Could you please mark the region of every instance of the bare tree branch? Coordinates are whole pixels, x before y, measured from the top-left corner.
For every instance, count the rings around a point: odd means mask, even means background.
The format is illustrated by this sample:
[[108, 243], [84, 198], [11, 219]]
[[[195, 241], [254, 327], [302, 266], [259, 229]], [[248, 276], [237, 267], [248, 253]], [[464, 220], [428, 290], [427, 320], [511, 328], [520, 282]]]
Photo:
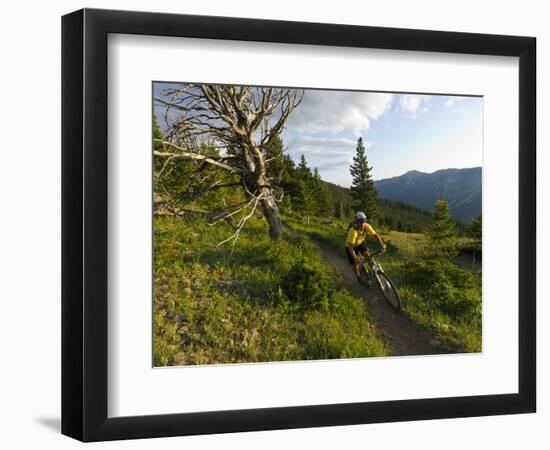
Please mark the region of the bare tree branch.
[[[299, 90], [282, 88], [216, 85], [210, 84], [183, 84], [165, 91], [163, 96], [155, 99], [155, 103], [166, 108], [164, 117], [170, 127], [167, 139], [157, 141], [163, 145], [163, 150], [153, 150], [156, 157], [171, 158], [185, 158], [207, 164], [241, 177], [241, 181], [248, 200], [236, 208], [232, 207], [223, 217], [229, 218], [240, 213], [244, 214], [239, 223], [233, 236], [222, 242], [227, 242], [234, 238], [235, 242], [242, 228], [259, 206], [270, 227], [270, 234], [274, 237], [280, 236], [283, 230], [277, 205], [284, 193], [276, 194], [277, 190], [273, 180], [268, 177], [269, 164], [273, 158], [268, 158], [269, 148], [276, 137], [280, 135], [289, 116], [303, 99], [303, 91]], [[204, 154], [197, 142], [208, 141], [222, 153], [216, 155]], [[212, 187], [203, 188], [205, 193]], [[160, 174], [164, 174], [164, 166]]]
[[[224, 163], [215, 159], [219, 158], [215, 156], [208, 156], [191, 152], [184, 151], [181, 147], [169, 142], [155, 139], [155, 141], [161, 142], [163, 144], [171, 146], [177, 149], [179, 152], [162, 152], [154, 149], [154, 155], [160, 157], [179, 158], [194, 159], [192, 160], [202, 161], [222, 168], [232, 173], [246, 173], [246, 171], [240, 168], [234, 167]], [[224, 157], [218, 159], [229, 159]]]
[[239, 223], [237, 224], [237, 228], [235, 232], [228, 238], [218, 243], [216, 247], [219, 247], [225, 243], [233, 240], [231, 255], [233, 254], [235, 248], [236, 242], [243, 228], [246, 223], [254, 214], [257, 208], [258, 204], [260, 200], [260, 197], [256, 197], [252, 199], [254, 203], [250, 211], [247, 215], [240, 219]]

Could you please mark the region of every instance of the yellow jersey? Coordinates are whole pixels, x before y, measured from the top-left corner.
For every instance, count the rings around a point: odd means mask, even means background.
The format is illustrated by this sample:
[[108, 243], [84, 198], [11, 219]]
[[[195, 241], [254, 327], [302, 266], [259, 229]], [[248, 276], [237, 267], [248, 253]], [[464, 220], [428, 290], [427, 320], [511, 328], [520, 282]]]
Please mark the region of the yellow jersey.
[[355, 247], [363, 243], [368, 236], [373, 236], [377, 234], [371, 225], [365, 222], [359, 230], [358, 230], [352, 226], [349, 231], [347, 237], [346, 241], [346, 245], [351, 245]]

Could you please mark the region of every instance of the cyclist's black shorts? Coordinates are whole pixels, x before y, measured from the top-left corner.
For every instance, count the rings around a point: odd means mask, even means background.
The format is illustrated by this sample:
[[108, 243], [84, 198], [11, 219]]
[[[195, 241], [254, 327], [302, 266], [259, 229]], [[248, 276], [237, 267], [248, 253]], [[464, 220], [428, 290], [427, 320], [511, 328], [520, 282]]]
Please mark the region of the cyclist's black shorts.
[[[368, 249], [366, 245], [366, 241], [363, 241], [362, 243], [354, 247], [353, 248], [356, 254], [368, 252]], [[350, 263], [350, 264], [354, 264], [355, 263], [353, 259], [349, 253], [347, 248], [347, 246], [345, 250], [347, 255]]]

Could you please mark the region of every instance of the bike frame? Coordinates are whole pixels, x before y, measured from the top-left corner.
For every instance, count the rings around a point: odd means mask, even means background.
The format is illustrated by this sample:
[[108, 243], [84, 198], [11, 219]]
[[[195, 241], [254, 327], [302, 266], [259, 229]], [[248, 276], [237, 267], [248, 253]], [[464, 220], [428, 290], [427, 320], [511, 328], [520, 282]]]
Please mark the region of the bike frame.
[[[371, 253], [370, 256], [372, 258], [373, 264], [372, 268], [372, 272], [374, 275], [377, 271], [384, 272], [384, 271], [381, 265], [377, 260], [376, 262], [375, 256], [378, 256], [386, 252], [382, 251], [376, 251], [378, 252]], [[371, 269], [369, 266], [368, 262], [363, 254], [360, 254], [361, 259], [361, 263], [368, 273], [370, 273]]]

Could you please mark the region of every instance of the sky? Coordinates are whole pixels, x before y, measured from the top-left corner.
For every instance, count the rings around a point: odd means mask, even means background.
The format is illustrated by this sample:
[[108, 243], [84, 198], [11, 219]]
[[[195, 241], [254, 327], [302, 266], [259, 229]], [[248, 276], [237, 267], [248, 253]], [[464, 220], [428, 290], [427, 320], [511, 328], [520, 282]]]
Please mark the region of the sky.
[[[393, 177], [414, 170], [430, 173], [440, 169], [482, 166], [483, 126], [483, 97], [473, 97], [348, 91], [321, 90], [306, 90], [302, 102], [289, 117], [282, 135], [284, 147], [296, 162], [304, 154], [310, 168], [317, 167], [323, 179], [348, 188], [351, 183], [349, 168], [353, 158], [358, 138], [362, 137], [366, 147], [366, 154], [375, 180]], [[156, 92], [160, 85], [155, 85]]]
[[430, 173], [440, 169], [482, 166], [483, 126], [483, 98], [451, 96], [360, 92], [320, 91], [309, 90], [305, 92], [304, 100], [289, 119], [283, 135], [283, 140], [293, 158], [297, 160], [303, 153], [311, 167], [317, 167], [324, 179], [348, 187], [352, 181], [348, 170], [354, 155], [358, 137], [365, 142], [367, 159], [373, 168], [371, 173], [375, 180], [401, 175], [411, 170], [417, 170]]

